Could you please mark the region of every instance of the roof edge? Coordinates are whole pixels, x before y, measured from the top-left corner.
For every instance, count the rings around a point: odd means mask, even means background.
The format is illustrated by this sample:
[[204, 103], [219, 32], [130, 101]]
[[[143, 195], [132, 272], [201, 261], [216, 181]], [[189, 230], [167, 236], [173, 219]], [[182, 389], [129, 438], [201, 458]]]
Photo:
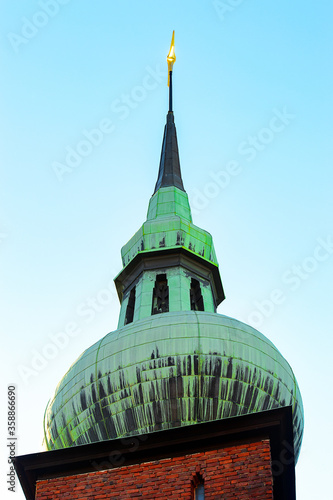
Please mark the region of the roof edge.
[[[200, 451], [229, 446], [231, 443], [242, 442], [260, 437], [270, 439], [271, 449], [274, 499], [296, 500], [295, 485], [295, 470], [292, 419], [292, 408], [288, 406], [282, 408], [177, 428], [124, 438], [105, 441], [63, 449], [20, 456], [14, 458], [14, 465], [19, 479], [27, 500], [35, 500], [36, 481], [59, 477], [86, 473], [160, 459], [172, 456], [179, 456]], [[121, 460], [121, 464], [116, 465], [109, 460], [113, 450]]]

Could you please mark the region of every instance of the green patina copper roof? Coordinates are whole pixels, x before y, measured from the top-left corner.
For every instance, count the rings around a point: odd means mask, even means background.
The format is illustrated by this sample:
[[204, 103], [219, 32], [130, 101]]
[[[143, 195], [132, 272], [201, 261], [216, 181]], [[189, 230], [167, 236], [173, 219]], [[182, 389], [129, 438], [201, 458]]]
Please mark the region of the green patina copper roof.
[[175, 187], [166, 187], [158, 190], [150, 200], [146, 222], [141, 227], [129, 241], [121, 250], [122, 260], [124, 266], [128, 265], [137, 254], [148, 252], [182, 247], [193, 253], [203, 259], [217, 266], [218, 265], [212, 238], [210, 233], [198, 227], [193, 224], [187, 194]]
[[192, 216], [187, 193], [174, 186], [167, 187], [161, 188], [151, 197], [149, 204], [147, 216], [147, 220], [153, 220], [173, 216], [177, 216], [187, 221], [192, 222]]
[[234, 319], [214, 313], [188, 311], [181, 313], [167, 313], [140, 320], [109, 334], [85, 351], [69, 370], [61, 381], [47, 407], [44, 424], [47, 449], [55, 449], [125, 436], [148, 433], [153, 431], [266, 410], [288, 405], [292, 406], [293, 416], [295, 455], [299, 453], [303, 430], [303, 411], [301, 395], [291, 367], [272, 343], [255, 329]]

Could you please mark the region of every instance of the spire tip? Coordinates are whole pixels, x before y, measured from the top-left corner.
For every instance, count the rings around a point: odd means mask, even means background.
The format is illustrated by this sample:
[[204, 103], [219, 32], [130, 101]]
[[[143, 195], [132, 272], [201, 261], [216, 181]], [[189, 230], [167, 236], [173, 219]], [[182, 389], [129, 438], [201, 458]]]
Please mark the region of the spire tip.
[[175, 63], [176, 59], [175, 52], [174, 41], [175, 31], [173, 30], [172, 38], [169, 52], [167, 56], [168, 70], [168, 87], [170, 84], [170, 74], [173, 70], [173, 64]]

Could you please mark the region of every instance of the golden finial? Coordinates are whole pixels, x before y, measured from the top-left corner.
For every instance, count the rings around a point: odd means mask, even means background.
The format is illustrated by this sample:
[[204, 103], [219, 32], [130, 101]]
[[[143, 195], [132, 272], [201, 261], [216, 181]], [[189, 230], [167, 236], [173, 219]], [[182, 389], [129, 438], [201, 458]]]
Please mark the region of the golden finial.
[[170, 84], [170, 71], [171, 73], [173, 69], [173, 65], [176, 60], [174, 42], [174, 37], [175, 31], [173, 31], [171, 43], [169, 52], [167, 57], [168, 69], [168, 87]]

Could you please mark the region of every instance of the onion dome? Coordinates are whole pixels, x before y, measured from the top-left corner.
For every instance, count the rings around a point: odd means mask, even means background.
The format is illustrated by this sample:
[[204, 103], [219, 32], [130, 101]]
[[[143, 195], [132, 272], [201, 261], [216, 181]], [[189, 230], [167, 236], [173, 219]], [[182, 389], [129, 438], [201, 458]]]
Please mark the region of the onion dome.
[[288, 405], [292, 405], [294, 436], [295, 458], [299, 453], [303, 430], [303, 410], [300, 392], [292, 369], [277, 349], [265, 336], [246, 324], [219, 314], [199, 311], [187, 311], [156, 314], [125, 326], [109, 334], [85, 351], [64, 376], [48, 406], [44, 420], [45, 438], [48, 449], [55, 449], [150, 432], [272, 409]]

